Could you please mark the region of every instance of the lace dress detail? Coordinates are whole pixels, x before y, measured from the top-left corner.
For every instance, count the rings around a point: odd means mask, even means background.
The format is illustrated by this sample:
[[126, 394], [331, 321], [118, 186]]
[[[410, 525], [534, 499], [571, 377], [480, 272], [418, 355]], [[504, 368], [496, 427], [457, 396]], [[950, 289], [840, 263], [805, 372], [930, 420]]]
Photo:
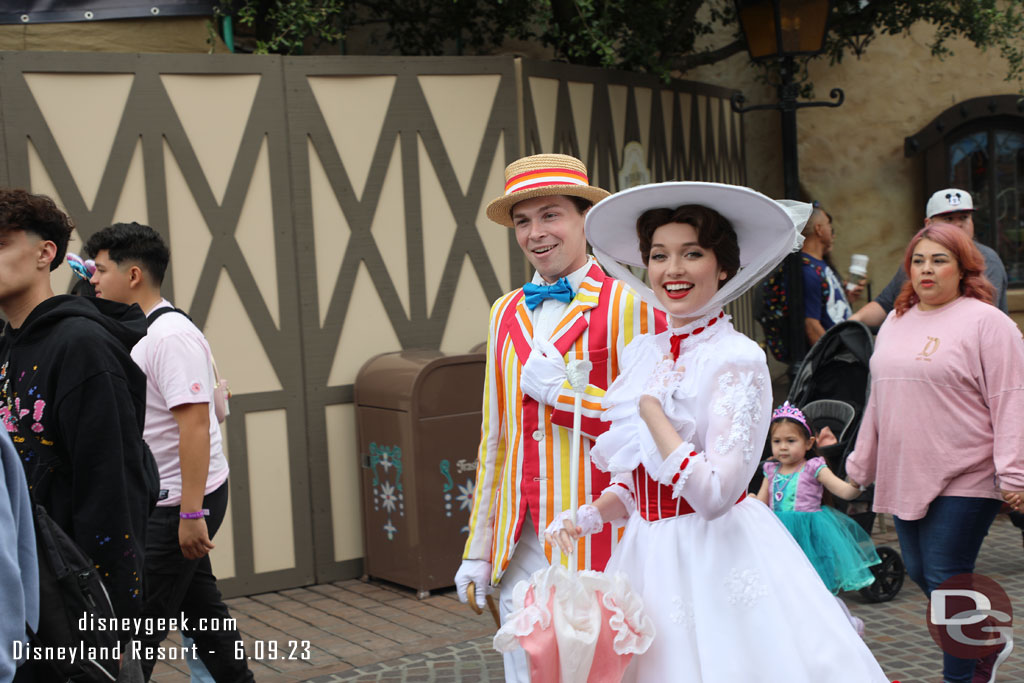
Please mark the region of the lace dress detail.
[[768, 595], [768, 590], [761, 578], [760, 573], [755, 569], [745, 569], [741, 571], [737, 568], [733, 568], [725, 579], [725, 583], [729, 596], [728, 600], [730, 605], [738, 605], [746, 607], [751, 607], [762, 598]]
[[759, 420], [763, 420], [764, 416], [760, 414], [760, 399], [764, 392], [767, 382], [764, 374], [751, 372], [735, 374], [730, 371], [720, 376], [718, 381], [719, 397], [714, 406], [715, 415], [731, 418], [732, 426], [728, 435], [719, 435], [716, 440], [716, 451], [720, 453], [728, 452], [742, 444], [742, 450], [745, 462], [749, 462], [755, 451], [755, 446], [750, 439], [751, 429]]

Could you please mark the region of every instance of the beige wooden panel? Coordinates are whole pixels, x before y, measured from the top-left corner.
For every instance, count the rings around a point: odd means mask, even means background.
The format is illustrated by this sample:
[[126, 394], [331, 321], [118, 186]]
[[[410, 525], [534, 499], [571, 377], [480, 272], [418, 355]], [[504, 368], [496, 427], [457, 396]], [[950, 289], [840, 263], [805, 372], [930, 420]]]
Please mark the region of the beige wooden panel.
[[222, 202], [261, 77], [257, 74], [221, 75], [175, 74], [162, 74], [161, 79], [216, 200]]
[[339, 562], [362, 557], [364, 552], [363, 539], [361, 492], [361, 473], [358, 456], [357, 433], [354, 404], [326, 405], [325, 412], [327, 431], [327, 452], [332, 506], [331, 510], [334, 544], [334, 559]]
[[[24, 140], [27, 148], [31, 181], [27, 189], [34, 193], [48, 195], [58, 207], [64, 210], [64, 205], [56, 189], [31, 140]], [[65, 293], [74, 282], [75, 277], [70, 268], [65, 262], [52, 272], [50, 276], [51, 287], [55, 293]], [[77, 228], [72, 233], [69, 243], [68, 250], [80, 254], [83, 250], [83, 241]]]
[[498, 74], [478, 75], [419, 75], [418, 79], [448, 156], [464, 194], [468, 191], [501, 78]]
[[[393, 284], [406, 315], [409, 315], [409, 268], [407, 252], [405, 200], [401, 148], [401, 135], [396, 138], [374, 217], [371, 226], [371, 232], [379, 248], [389, 276]], [[329, 290], [320, 294], [327, 297]]]
[[[690, 147], [691, 141], [690, 132], [694, 124], [692, 120], [692, 108], [695, 95], [688, 93], [680, 93], [680, 105], [682, 124], [682, 134], [686, 152], [688, 156], [693, 156]], [[692, 177], [682, 177], [678, 180], [690, 180], [695, 179]], [[691, 173], [699, 172], [699, 169], [691, 169]], [[685, 167], [680, 167], [680, 173], [685, 172]]]
[[307, 136], [307, 151], [309, 156], [311, 209], [315, 246], [314, 253], [316, 264], [319, 311], [319, 322], [323, 326], [330, 301], [330, 294], [338, 278], [351, 233], [350, 228], [319, 157], [311, 141]]
[[373, 157], [384, 123], [397, 77], [390, 75], [379, 76], [310, 76], [307, 80], [323, 116], [336, 148], [343, 151], [343, 164], [357, 196], [361, 197], [365, 188]]
[[137, 222], [149, 225], [148, 210], [145, 189], [145, 171], [141, 138], [135, 146], [127, 173], [113, 218], [113, 222]]
[[[651, 136], [650, 126], [652, 101], [653, 94], [652, 90], [648, 88], [636, 87], [634, 91], [641, 139], [640, 140], [646, 154], [649, 153], [649, 147]], [[648, 163], [645, 156], [645, 164]]]
[[91, 207], [96, 198], [103, 172], [110, 154], [134, 78], [134, 74], [26, 73], [24, 78], [62, 154], [86, 204]]
[[[505, 141], [505, 137], [503, 133], [499, 138], [489, 173], [484, 198], [479, 207], [475, 223], [491, 264], [500, 283], [504, 284], [509, 282], [510, 273], [509, 256], [508, 228], [495, 223], [486, 216], [486, 208], [489, 200], [504, 195]], [[518, 286], [515, 282], [511, 286]]]
[[295, 564], [295, 543], [293, 526], [287, 419], [287, 410], [248, 412], [245, 417], [251, 502], [254, 571], [259, 573], [292, 568]]
[[558, 79], [531, 77], [529, 81], [534, 110], [539, 136], [539, 140], [543, 150], [547, 152], [554, 149], [555, 127], [557, 105]]
[[[232, 513], [231, 497], [235, 495], [231, 488], [233, 475], [229, 473], [229, 499], [227, 511], [220, 527], [215, 536], [214, 541], [215, 548], [210, 553], [211, 562], [214, 574], [220, 580], [236, 577], [234, 530], [234, 521]], [[222, 439], [222, 448], [225, 456], [230, 460], [228, 452], [228, 439], [227, 422], [220, 424]]]
[[568, 82], [568, 88], [581, 159], [589, 169], [590, 161], [587, 157], [588, 153], [593, 104], [594, 84], [587, 82]]
[[274, 248], [273, 198], [268, 157], [267, 141], [264, 137], [253, 172], [248, 192], [243, 204], [235, 234], [246, 261], [255, 276], [257, 286], [276, 327], [280, 329], [280, 313], [279, 309], [276, 255]]
[[350, 304], [326, 386], [353, 384], [360, 368], [368, 359], [378, 354], [401, 350], [401, 345], [364, 264], [360, 264], [353, 288]]
[[490, 305], [480, 285], [472, 264], [467, 256], [463, 261], [459, 280], [455, 292], [451, 311], [441, 344], [440, 350], [445, 353], [456, 354], [466, 353], [477, 344], [487, 340], [488, 324]]
[[211, 236], [202, 213], [188, 185], [185, 177], [169, 145], [163, 140], [170, 247], [172, 257], [168, 266], [173, 273], [173, 302], [184, 310], [191, 310], [203, 264], [203, 258], [199, 256], [207, 254], [211, 243]]
[[233, 282], [225, 270], [221, 269], [204, 332], [216, 357], [219, 373], [228, 380], [233, 392], [237, 394], [278, 391], [282, 390], [282, 385], [247, 314]]
[[608, 91], [611, 113], [612, 126], [615, 144], [614, 155], [617, 164], [621, 164], [624, 144], [628, 88], [623, 85], [608, 84]]
[[673, 91], [667, 89], [661, 91], [661, 101], [663, 121], [665, 133], [665, 137], [666, 153], [670, 164], [671, 162], [671, 151], [676, 141], [674, 135], [675, 135], [672, 123], [673, 121], [673, 107], [677, 94]]
[[690, 121], [691, 127], [697, 125], [699, 128], [702, 150], [706, 148], [705, 143], [710, 133], [709, 123], [707, 120], [707, 103], [708, 97], [700, 95], [695, 96], [697, 104], [697, 121]]
[[417, 136], [417, 155], [419, 170], [423, 233], [424, 263], [426, 286], [427, 310], [432, 311], [449, 253], [452, 248], [456, 230], [456, 219], [451, 210], [451, 206], [446, 200], [442, 187], [421, 137]]

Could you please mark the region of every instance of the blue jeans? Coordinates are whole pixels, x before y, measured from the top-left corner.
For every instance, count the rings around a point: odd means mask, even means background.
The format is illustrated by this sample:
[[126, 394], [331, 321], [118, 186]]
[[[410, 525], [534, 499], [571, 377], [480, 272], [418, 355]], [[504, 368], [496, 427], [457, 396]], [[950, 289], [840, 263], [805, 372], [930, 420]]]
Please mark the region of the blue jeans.
[[[980, 548], [990, 526], [1001, 507], [1001, 501], [987, 498], [941, 496], [933, 500], [924, 518], [910, 521], [894, 518], [895, 527], [898, 534], [902, 558], [910, 578], [928, 595], [944, 581], [958, 574], [973, 573]], [[948, 683], [971, 683], [976, 660], [959, 658], [943, 653], [943, 678]]]

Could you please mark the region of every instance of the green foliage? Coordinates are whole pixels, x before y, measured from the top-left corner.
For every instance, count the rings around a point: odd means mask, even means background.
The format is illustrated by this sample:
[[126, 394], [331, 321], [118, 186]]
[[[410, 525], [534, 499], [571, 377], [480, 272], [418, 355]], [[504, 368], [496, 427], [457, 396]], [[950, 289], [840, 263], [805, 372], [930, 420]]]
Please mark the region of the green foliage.
[[935, 27], [935, 36], [929, 46], [933, 54], [941, 59], [955, 54], [948, 44], [954, 38], [965, 38], [981, 49], [997, 49], [1008, 64], [1006, 80], [1022, 80], [1024, 76], [1024, 14], [1020, 0], [907, 0], [899, 2], [865, 2], [861, 0], [837, 0], [827, 42], [826, 53], [833, 63], [841, 61], [844, 55], [851, 51], [859, 55], [877, 34], [894, 35], [907, 34], [916, 23], [923, 22]]
[[341, 27], [347, 16], [346, 12], [351, 6], [343, 0], [222, 0], [216, 13], [233, 15], [240, 25], [252, 29], [256, 37], [255, 52], [259, 54], [275, 53], [280, 54], [300, 54], [309, 46], [315, 48], [324, 43], [336, 43], [345, 37]]
[[[394, 51], [405, 55], [431, 55], [470, 52], [487, 54], [508, 38], [538, 41], [554, 50], [558, 58], [574, 63], [649, 72], [663, 77], [724, 59], [745, 49], [732, 0], [220, 0], [226, 5], [234, 5], [233, 13], [242, 24], [256, 30], [258, 51], [294, 54], [323, 43], [337, 43], [349, 27], [379, 25]], [[1007, 79], [1024, 78], [1024, 17], [1021, 0], [836, 0], [825, 51], [834, 64], [852, 51], [859, 56], [878, 34], [900, 35], [923, 21], [936, 27], [930, 50], [940, 58], [952, 55], [951, 39], [963, 37], [982, 49], [997, 49], [1009, 65]]]

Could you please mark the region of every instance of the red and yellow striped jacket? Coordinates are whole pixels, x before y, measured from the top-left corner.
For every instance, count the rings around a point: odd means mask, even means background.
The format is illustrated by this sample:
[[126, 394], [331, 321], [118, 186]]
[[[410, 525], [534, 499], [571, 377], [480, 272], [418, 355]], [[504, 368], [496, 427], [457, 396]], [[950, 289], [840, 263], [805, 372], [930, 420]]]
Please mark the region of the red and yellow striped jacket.
[[[509, 564], [528, 512], [539, 536], [554, 517], [570, 505], [570, 445], [574, 397], [567, 382], [554, 408], [537, 402], [520, 390], [520, 373], [532, 349], [533, 327], [521, 288], [503, 296], [491, 306], [481, 432], [476, 481], [464, 558], [488, 560], [493, 566], [492, 583], [497, 584]], [[590, 464], [589, 452], [595, 438], [609, 427], [600, 421], [602, 395], [619, 372], [619, 359], [624, 348], [635, 336], [665, 330], [664, 316], [650, 307], [621, 282], [607, 276], [594, 261], [551, 339], [566, 359], [589, 359], [593, 365], [583, 402], [581, 445], [582, 461], [578, 492], [579, 504], [593, 501], [609, 483], [609, 475]], [[608, 525], [602, 532], [581, 539], [577, 556], [580, 568], [603, 570], [621, 533], [619, 525]]]

